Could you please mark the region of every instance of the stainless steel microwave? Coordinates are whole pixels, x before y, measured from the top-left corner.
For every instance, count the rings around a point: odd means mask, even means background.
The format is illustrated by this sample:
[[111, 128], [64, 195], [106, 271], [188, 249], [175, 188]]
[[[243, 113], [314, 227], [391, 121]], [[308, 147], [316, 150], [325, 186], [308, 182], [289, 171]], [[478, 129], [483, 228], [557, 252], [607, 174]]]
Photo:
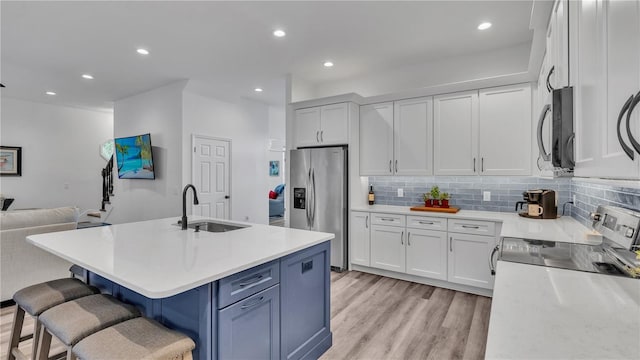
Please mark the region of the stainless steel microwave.
[[[539, 161], [551, 162], [554, 170], [561, 169], [569, 172], [573, 171], [575, 165], [574, 154], [574, 146], [575, 136], [573, 122], [573, 87], [570, 86], [552, 90], [551, 103], [544, 106], [541, 112], [537, 128], [537, 137], [538, 147], [540, 152]], [[551, 153], [547, 152], [543, 139], [543, 129], [545, 121], [549, 112], [551, 112]]]

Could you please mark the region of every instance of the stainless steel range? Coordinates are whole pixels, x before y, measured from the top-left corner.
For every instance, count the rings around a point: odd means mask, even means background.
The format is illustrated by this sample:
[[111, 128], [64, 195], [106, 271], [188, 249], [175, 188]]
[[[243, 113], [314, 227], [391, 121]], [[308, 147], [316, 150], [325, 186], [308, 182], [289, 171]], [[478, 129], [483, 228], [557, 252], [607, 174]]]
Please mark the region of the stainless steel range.
[[640, 250], [640, 212], [613, 206], [599, 206], [596, 213], [592, 213], [591, 217], [593, 221], [592, 228], [600, 233], [603, 237], [603, 244], [595, 245], [581, 244], [518, 238], [504, 238], [491, 254], [491, 272], [495, 275], [494, 258], [497, 252], [499, 260], [504, 261], [605, 274], [640, 278], [640, 261], [634, 251]]

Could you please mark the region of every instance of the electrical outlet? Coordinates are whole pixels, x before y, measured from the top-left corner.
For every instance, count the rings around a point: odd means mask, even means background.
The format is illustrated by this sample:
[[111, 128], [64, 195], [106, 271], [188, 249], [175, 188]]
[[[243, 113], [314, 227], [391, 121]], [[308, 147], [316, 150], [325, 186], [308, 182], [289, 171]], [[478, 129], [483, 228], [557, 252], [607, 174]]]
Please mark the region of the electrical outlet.
[[64, 183], [63, 186], [64, 189], [67, 190], [69, 189], [69, 183]]
[[400, 197], [404, 197], [404, 192], [402, 188], [398, 188], [397, 191], [397, 196]]
[[491, 201], [491, 192], [489, 191], [484, 191], [483, 194], [483, 201]]

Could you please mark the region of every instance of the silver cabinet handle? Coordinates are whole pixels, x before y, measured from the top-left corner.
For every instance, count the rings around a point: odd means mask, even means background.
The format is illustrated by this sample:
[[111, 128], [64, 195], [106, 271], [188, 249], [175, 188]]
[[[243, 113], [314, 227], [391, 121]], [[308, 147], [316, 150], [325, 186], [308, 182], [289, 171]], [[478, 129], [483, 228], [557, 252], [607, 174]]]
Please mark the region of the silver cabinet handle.
[[479, 229], [479, 226], [463, 225], [461, 225], [462, 228], [471, 229]]
[[410, 239], [410, 232], [408, 232], [407, 242], [408, 246], [411, 246]]
[[635, 108], [640, 101], [640, 90], [635, 96], [634, 100], [631, 103], [627, 112], [626, 123], [626, 128], [629, 140], [633, 148], [640, 154], [640, 143], [636, 140], [631, 131], [630, 123], [632, 114]]
[[321, 130], [320, 133], [320, 141], [323, 142], [324, 142], [323, 137], [323, 130]]
[[450, 242], [449, 240], [450, 248], [450, 252], [452, 252], [453, 251], [452, 246], [452, 237], [450, 237]]
[[365, 228], [369, 229], [368, 228], [368, 225], [369, 217], [367, 214], [365, 222]]
[[389, 160], [389, 172], [392, 173], [392, 160]]
[[401, 244], [404, 245], [403, 239], [404, 235], [404, 230], [401, 234]]
[[481, 172], [484, 172], [484, 159], [482, 156], [481, 161]]
[[319, 133], [321, 132], [317, 131], [316, 134], [316, 141], [319, 143], [320, 142], [319, 137]]
[[250, 278], [246, 281], [242, 283], [239, 284], [240, 287], [245, 287], [256, 283], [260, 281], [264, 276], [261, 274]]
[[428, 225], [433, 225], [434, 223], [435, 222], [420, 221], [419, 220], [419, 224]]
[[394, 219], [392, 218], [381, 218], [382, 221], [394, 221]]
[[241, 309], [248, 309], [254, 307], [258, 305], [264, 300], [264, 296], [261, 296], [255, 301], [249, 304], [243, 305], [242, 304]]
[[476, 159], [474, 156], [473, 161], [473, 171], [475, 174], [476, 170]]
[[397, 174], [398, 170], [398, 160], [395, 160], [395, 171]]

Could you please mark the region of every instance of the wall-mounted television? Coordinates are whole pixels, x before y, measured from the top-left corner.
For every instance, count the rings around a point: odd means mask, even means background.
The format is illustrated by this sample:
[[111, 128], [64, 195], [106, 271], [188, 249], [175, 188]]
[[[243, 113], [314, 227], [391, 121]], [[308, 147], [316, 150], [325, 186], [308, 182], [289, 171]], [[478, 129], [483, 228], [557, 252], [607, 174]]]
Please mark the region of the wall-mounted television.
[[116, 160], [118, 171], [118, 177], [121, 179], [155, 179], [155, 174], [154, 170], [152, 148], [150, 134], [141, 135], [119, 138], [114, 139]]

